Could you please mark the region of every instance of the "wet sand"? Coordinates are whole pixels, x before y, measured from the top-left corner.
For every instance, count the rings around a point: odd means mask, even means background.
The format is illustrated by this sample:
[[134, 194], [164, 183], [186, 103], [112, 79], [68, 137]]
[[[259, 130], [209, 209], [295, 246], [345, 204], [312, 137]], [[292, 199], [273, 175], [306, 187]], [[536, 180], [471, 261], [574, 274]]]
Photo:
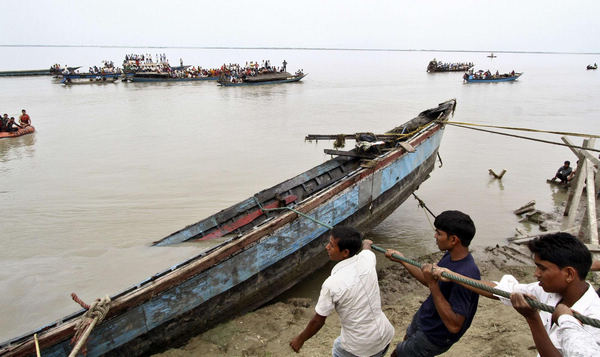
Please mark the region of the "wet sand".
[[[286, 356], [295, 355], [287, 343], [302, 330], [313, 315], [317, 296], [313, 299], [304, 299], [296, 298], [272, 304], [222, 324], [193, 338], [183, 347], [171, 349], [157, 356], [168, 357], [198, 355], [207, 356]], [[477, 313], [469, 330], [444, 356], [462, 357], [468, 355], [489, 356], [535, 356], [537, 352], [528, 327], [523, 317], [514, 310], [498, 301], [480, 297]], [[396, 333], [392, 343], [394, 346], [401, 341], [413, 315], [428, 295], [429, 290], [413, 279], [399, 263], [378, 270], [383, 308], [385, 313], [396, 329]], [[497, 280], [504, 274], [511, 274], [521, 281], [526, 282], [536, 281], [533, 276], [534, 267], [525, 247], [514, 245], [481, 249], [472, 252], [485, 280]], [[340, 333], [340, 322], [336, 313], [327, 318], [324, 328], [306, 342], [298, 355], [303, 356], [330, 356], [332, 343]], [[435, 253], [420, 258], [419, 262], [436, 262], [441, 257], [441, 253]], [[381, 255], [377, 254], [378, 259], [386, 259]]]

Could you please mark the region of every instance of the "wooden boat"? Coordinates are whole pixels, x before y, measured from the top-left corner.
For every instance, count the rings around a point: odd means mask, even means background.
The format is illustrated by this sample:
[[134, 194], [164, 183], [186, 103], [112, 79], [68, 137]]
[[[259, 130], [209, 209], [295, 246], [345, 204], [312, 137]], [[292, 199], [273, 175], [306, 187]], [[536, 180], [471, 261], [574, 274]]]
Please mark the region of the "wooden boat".
[[219, 76], [207, 76], [185, 77], [172, 77], [170, 73], [150, 72], [138, 72], [131, 74], [127, 74], [125, 78], [126, 81], [135, 82], [175, 82], [196, 81], [217, 80]]
[[589, 70], [595, 70], [597, 69], [597, 65], [595, 62], [594, 65], [587, 65], [586, 69]]
[[[187, 339], [232, 316], [255, 309], [276, 297], [328, 262], [328, 257], [324, 248], [328, 240], [328, 229], [312, 219], [334, 226], [341, 224], [354, 226], [364, 231], [375, 226], [394, 210], [426, 180], [433, 169], [444, 130], [444, 123], [454, 112], [457, 100], [449, 100], [421, 113], [415, 118], [392, 130], [390, 134], [376, 137], [370, 150], [327, 151], [336, 157], [279, 184], [259, 192], [243, 201], [155, 242], [156, 246], [220, 237], [220, 243], [190, 259], [154, 275], [134, 286], [113, 296], [106, 318], [94, 328], [87, 341], [87, 356], [110, 355], [145, 355], [184, 343]], [[66, 356], [71, 349], [69, 343], [84, 309], [32, 332], [0, 344], [0, 355], [13, 356], [35, 353], [34, 333], [38, 338], [42, 357]], [[262, 209], [289, 207], [279, 211], [266, 212]]]
[[113, 83], [120, 79], [121, 75], [120, 73], [102, 73], [98, 74], [90, 73], [74, 73], [72, 74], [66, 74], [62, 76], [61, 84], [62, 83], [67, 85], [72, 84], [92, 84]]
[[465, 73], [463, 77], [464, 81], [468, 83], [482, 83], [499, 82], [514, 81], [518, 79], [524, 72], [517, 72], [513, 74], [502, 74], [498, 76], [494, 75], [483, 78], [478, 78], [472, 74]]
[[22, 128], [21, 127], [18, 131], [12, 132], [0, 132], [0, 139], [5, 138], [17, 137], [20, 136], [33, 133], [35, 129], [32, 125]]
[[427, 72], [466, 72], [474, 66], [472, 63], [447, 63], [445, 64], [434, 59], [434, 60], [430, 61], [427, 67]]
[[490, 58], [496, 58], [497, 56], [492, 52], [491, 54], [486, 57]]
[[275, 84], [284, 83], [297, 82], [309, 74], [305, 74], [300, 72], [294, 75], [287, 72], [271, 72], [266, 74], [259, 74], [255, 76], [248, 76], [237, 80], [233, 82], [231, 80], [231, 76], [227, 76], [223, 75], [217, 81], [219, 85], [224, 86], [239, 86], [256, 85]]

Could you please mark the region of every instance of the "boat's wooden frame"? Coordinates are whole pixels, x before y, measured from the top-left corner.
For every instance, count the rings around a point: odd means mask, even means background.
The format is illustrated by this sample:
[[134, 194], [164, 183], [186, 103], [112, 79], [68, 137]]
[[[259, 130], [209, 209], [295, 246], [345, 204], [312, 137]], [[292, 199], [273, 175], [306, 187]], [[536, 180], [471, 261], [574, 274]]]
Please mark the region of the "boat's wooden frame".
[[[87, 342], [88, 356], [109, 355], [144, 355], [184, 343], [187, 339], [230, 317], [259, 307], [288, 289], [329, 261], [324, 247], [328, 239], [328, 229], [292, 211], [270, 212], [255, 212], [261, 207], [281, 207], [285, 205], [331, 226], [342, 224], [351, 225], [365, 231], [377, 225], [414, 192], [433, 170], [444, 129], [444, 124], [456, 107], [456, 100], [449, 100], [390, 131], [404, 141], [404, 145], [397, 145], [399, 138], [379, 147], [380, 153], [366, 153], [372, 158], [367, 164], [360, 158], [350, 155], [336, 157], [274, 187], [264, 190], [237, 204], [159, 241], [155, 245], [165, 245], [183, 241], [221, 236], [225, 241], [202, 253], [113, 296], [107, 318], [94, 328]], [[79, 317], [83, 314], [82, 310], [25, 335], [0, 344], [0, 355], [14, 356], [36, 353], [33, 335], [37, 334], [43, 357], [68, 355], [71, 348], [69, 344]]]

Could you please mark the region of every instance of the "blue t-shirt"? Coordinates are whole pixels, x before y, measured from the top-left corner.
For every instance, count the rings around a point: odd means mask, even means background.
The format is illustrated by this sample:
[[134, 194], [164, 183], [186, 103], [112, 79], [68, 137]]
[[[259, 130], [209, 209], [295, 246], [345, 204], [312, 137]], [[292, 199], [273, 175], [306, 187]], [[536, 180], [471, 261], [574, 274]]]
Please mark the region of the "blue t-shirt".
[[[456, 334], [449, 332], [440, 317], [435, 307], [431, 294], [421, 306], [417, 313], [419, 316], [419, 326], [429, 340], [436, 345], [444, 347], [449, 346], [459, 340], [469, 327], [477, 310], [478, 300], [479, 295], [453, 282], [438, 282], [441, 292], [448, 302], [454, 312], [466, 318], [460, 331]], [[470, 252], [464, 259], [456, 261], [452, 261], [448, 252], [439, 260], [438, 266], [447, 268], [452, 271], [471, 278], [480, 280], [480, 272]]]

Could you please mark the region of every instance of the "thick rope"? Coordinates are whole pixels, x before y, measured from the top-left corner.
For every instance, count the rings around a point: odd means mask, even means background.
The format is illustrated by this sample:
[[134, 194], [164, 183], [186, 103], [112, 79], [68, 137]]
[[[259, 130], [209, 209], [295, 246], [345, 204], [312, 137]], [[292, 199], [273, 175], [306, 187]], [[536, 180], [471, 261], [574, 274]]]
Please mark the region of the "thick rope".
[[71, 344], [76, 343], [68, 357], [75, 357], [83, 347], [83, 352], [85, 355], [87, 348], [84, 346], [93, 328], [105, 318], [110, 308], [111, 299], [107, 296], [101, 299], [97, 299], [90, 305], [85, 304], [82, 300], [78, 298], [76, 294], [72, 293], [71, 295], [74, 301], [78, 302], [83, 307], [88, 309], [80, 319], [75, 328], [75, 334], [71, 340]]
[[[495, 295], [510, 299], [510, 293], [484, 284], [477, 281], [468, 280], [454, 274], [446, 272], [442, 272], [442, 276], [448, 279], [468, 285], [481, 290], [489, 292]], [[540, 302], [525, 296], [523, 297], [531, 307], [551, 313], [554, 313], [554, 307]], [[573, 316], [583, 323], [600, 329], [600, 320], [587, 317], [573, 311]], [[422, 268], [423, 265], [416, 261], [393, 253], [392, 257], [398, 260], [400, 260], [417, 267]], [[376, 245], [371, 245], [371, 249], [385, 254], [386, 250]]]
[[451, 122], [447, 124], [463, 128], [480, 131], [512, 137], [528, 140], [545, 143], [555, 145], [581, 149], [591, 151], [600, 152], [600, 149], [588, 148], [581, 146], [570, 145], [566, 144], [547, 140], [539, 139], [518, 135], [511, 134], [495, 131], [477, 128], [456, 124]]
[[463, 122], [457, 122], [449, 121], [445, 123], [452, 124], [458, 124], [468, 126], [473, 126], [493, 128], [521, 131], [535, 132], [555, 134], [567, 136], [573, 136], [591, 138], [600, 138], [600, 135], [587, 134], [571, 132], [552, 131], [537, 129], [516, 127], [512, 127], [491, 125]]

